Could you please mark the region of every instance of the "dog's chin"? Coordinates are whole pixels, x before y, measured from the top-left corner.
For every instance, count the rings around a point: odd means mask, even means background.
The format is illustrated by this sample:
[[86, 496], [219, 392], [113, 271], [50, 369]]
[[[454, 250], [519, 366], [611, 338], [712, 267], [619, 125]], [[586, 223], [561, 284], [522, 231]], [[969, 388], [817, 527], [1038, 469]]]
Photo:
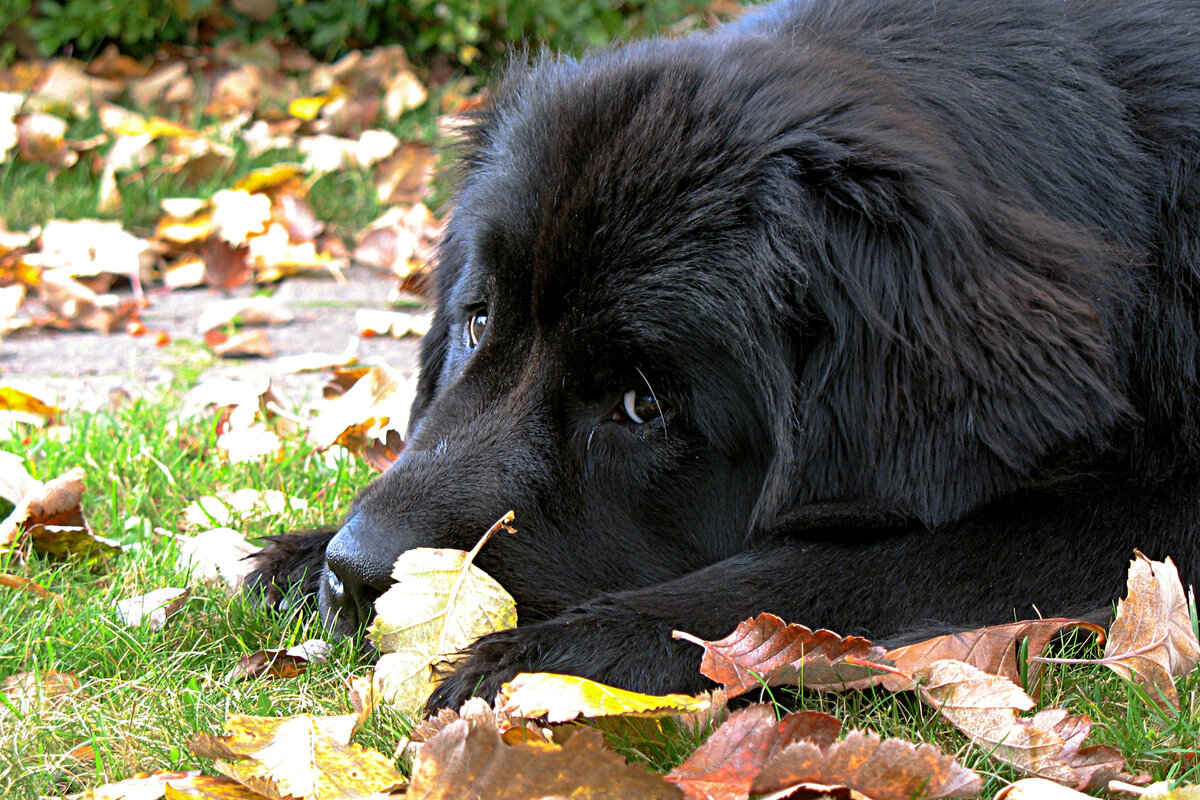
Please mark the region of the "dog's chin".
[[370, 647], [369, 640], [362, 634], [374, 615], [373, 603], [368, 602], [361, 606], [345, 590], [341, 581], [327, 564], [322, 567], [320, 576], [317, 582], [317, 602], [321, 617], [326, 629], [339, 637], [361, 639], [364, 646]]

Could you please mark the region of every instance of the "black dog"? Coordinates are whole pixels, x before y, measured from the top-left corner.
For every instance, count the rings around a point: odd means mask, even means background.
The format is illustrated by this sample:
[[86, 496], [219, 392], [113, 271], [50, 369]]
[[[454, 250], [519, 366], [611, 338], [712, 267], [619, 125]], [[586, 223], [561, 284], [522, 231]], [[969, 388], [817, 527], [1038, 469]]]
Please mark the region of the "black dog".
[[330, 539], [283, 539], [266, 551], [258, 580], [285, 587], [305, 572], [327, 621], [351, 632], [368, 619], [396, 556], [414, 545], [468, 548], [503, 511], [515, 509], [519, 534], [492, 540], [478, 562], [517, 598], [521, 627], [480, 639], [431, 701], [454, 705], [475, 691], [487, 697], [518, 671], [556, 670], [648, 692], [700, 690], [699, 649], [670, 639], [672, 629], [719, 638], [756, 612], [893, 641], [918, 628], [1104, 610], [1119, 593], [1132, 549], [1176, 559], [1187, 582], [1200, 579], [1200, 4], [1187, 0], [798, 0], [778, 3], [705, 36], [644, 42], [576, 60], [546, 59], [511, 71], [472, 130], [454, 215], [440, 253], [436, 320], [423, 345], [420, 385], [404, 456], [360, 495], [344, 527]]

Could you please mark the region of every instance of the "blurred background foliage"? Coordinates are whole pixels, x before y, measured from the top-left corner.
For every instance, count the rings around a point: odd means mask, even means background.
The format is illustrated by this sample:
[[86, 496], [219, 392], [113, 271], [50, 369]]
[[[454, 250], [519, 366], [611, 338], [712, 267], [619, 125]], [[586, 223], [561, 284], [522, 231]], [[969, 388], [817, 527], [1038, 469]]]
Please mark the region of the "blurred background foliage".
[[65, 55], [87, 60], [111, 42], [127, 55], [142, 57], [165, 45], [193, 46], [213, 43], [223, 38], [290, 40], [319, 58], [333, 59], [349, 50], [400, 43], [414, 62], [425, 67], [443, 66], [485, 69], [514, 47], [548, 45], [556, 49], [571, 50], [658, 31], [667, 24], [684, 28], [699, 22], [698, 0], [0, 0], [0, 66], [18, 57]]

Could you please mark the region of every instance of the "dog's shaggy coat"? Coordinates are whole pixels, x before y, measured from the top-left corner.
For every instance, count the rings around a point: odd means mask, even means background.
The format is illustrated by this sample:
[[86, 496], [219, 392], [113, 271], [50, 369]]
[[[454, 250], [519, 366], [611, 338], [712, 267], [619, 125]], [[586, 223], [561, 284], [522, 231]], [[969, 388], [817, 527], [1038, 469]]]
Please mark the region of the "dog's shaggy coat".
[[472, 128], [453, 217], [439, 253], [436, 319], [423, 344], [419, 392], [403, 457], [363, 492], [335, 538], [281, 539], [264, 553], [257, 582], [285, 588], [305, 573], [328, 621], [350, 631], [365, 621], [398, 553], [415, 546], [470, 547], [493, 520], [512, 507], [520, 533], [489, 542], [477, 562], [517, 598], [521, 626], [479, 640], [432, 699], [438, 705], [492, 692], [518, 671], [563, 671], [650, 693], [703, 688], [696, 646], [670, 639], [675, 629], [715, 639], [762, 610], [809, 625], [891, 639], [930, 625], [967, 626], [1041, 614], [1103, 612], [1119, 592], [1132, 549], [1175, 558], [1188, 582], [1200, 574], [1200, 5], [1190, 0], [795, 0], [777, 3], [707, 35], [648, 41], [573, 60], [545, 59], [511, 69]]

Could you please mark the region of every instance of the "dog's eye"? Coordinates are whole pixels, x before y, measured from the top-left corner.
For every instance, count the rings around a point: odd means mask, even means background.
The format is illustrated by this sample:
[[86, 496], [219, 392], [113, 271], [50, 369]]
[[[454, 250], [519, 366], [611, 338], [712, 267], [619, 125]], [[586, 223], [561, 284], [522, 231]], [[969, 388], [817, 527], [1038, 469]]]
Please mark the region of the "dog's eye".
[[466, 325], [466, 329], [469, 346], [473, 348], [478, 344], [483, 335], [488, 322], [488, 313], [486, 309], [480, 309], [473, 313]]
[[653, 395], [640, 393], [636, 390], [630, 390], [623, 395], [621, 408], [617, 412], [617, 416], [623, 415], [627, 420], [637, 424], [641, 424], [652, 421], [663, 416], [665, 409]]

